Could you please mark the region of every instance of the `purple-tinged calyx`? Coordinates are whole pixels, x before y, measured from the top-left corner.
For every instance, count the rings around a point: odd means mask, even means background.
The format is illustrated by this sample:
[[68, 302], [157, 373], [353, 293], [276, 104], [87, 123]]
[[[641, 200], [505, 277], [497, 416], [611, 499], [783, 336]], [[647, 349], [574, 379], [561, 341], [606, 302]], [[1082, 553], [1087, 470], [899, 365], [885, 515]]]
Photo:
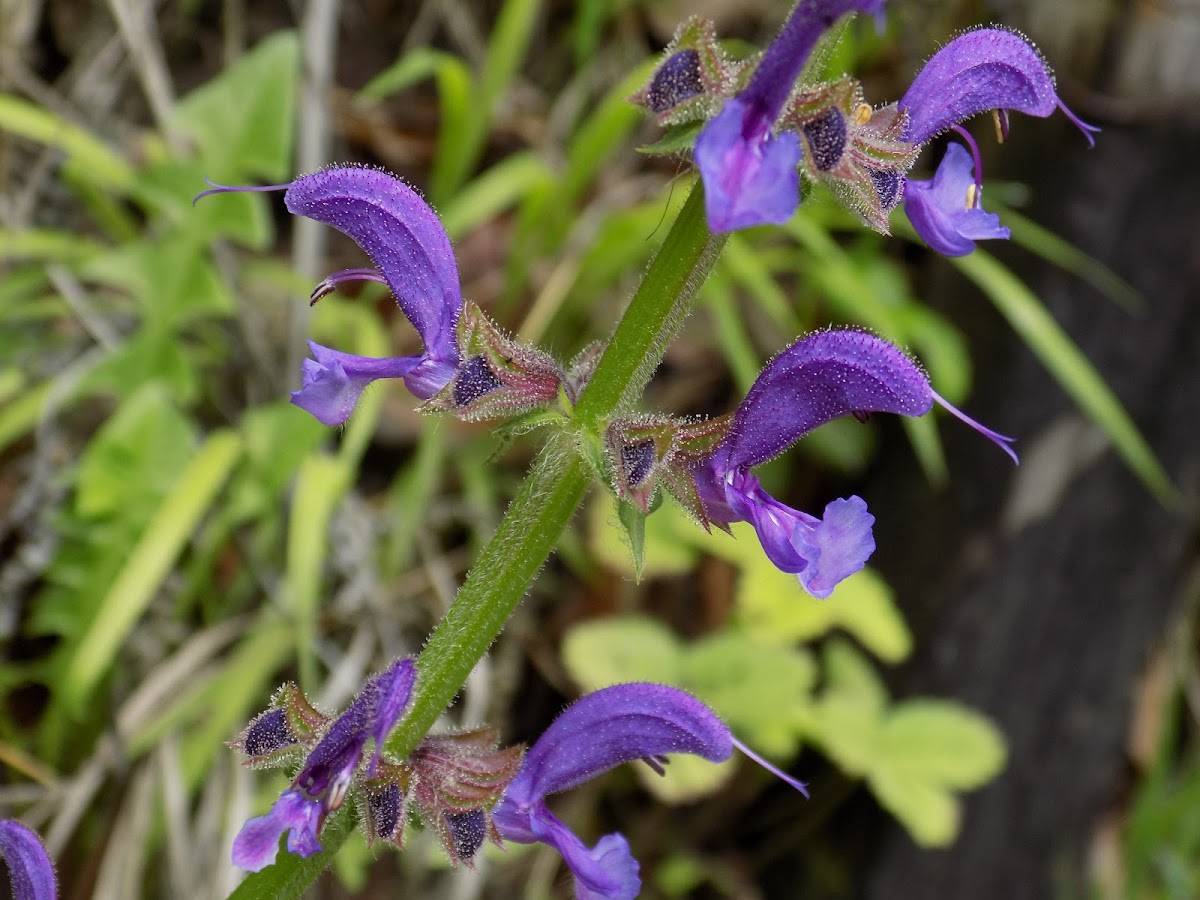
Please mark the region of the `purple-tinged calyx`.
[[455, 328], [463, 303], [453, 251], [444, 229], [431, 207], [401, 180], [381, 170], [352, 166], [337, 166], [302, 176], [289, 184], [258, 187], [228, 187], [217, 185], [197, 196], [234, 191], [285, 190], [285, 204], [290, 212], [331, 225], [351, 237], [368, 255], [375, 267], [344, 270], [325, 279], [313, 290], [312, 302], [349, 280], [375, 280], [387, 283], [402, 311], [418, 332], [425, 348], [419, 356], [375, 359], [345, 354], [313, 344], [315, 360], [305, 365], [303, 386], [291, 399], [325, 424], [339, 424], [349, 417], [365, 385], [378, 378], [402, 378], [412, 394], [425, 401], [440, 391], [457, 371], [460, 361], [455, 340]]
[[1000, 110], [1004, 117], [1013, 110], [1039, 117], [1047, 117], [1059, 108], [1080, 130], [1091, 145], [1095, 145], [1092, 134], [1100, 129], [1080, 121], [1057, 96], [1053, 73], [1036, 48], [1023, 35], [1000, 28], [980, 28], [962, 34], [937, 52], [921, 70], [897, 106], [909, 116], [906, 139], [920, 145], [937, 134], [982, 112]]
[[837, 329], [808, 336], [780, 353], [763, 371], [736, 412], [729, 435], [709, 458], [692, 468], [692, 476], [710, 522], [724, 526], [741, 520], [752, 524], [769, 559], [783, 571], [796, 574], [807, 591], [818, 598], [828, 597], [838, 583], [861, 569], [874, 549], [873, 518], [859, 497], [830, 502], [821, 518], [791, 508], [768, 495], [750, 469], [780, 454], [817, 427], [842, 416], [882, 412], [911, 416], [926, 415], [936, 402], [998, 445], [1016, 462], [1010, 439], [994, 432], [967, 417], [934, 392], [922, 370], [898, 348], [870, 334]]
[[[274, 862], [280, 836], [286, 833], [288, 851], [306, 857], [321, 851], [319, 834], [327, 815], [341, 807], [358, 775], [370, 779], [379, 767], [383, 741], [406, 709], [415, 679], [415, 668], [411, 659], [401, 657], [385, 671], [368, 679], [358, 696], [344, 712], [331, 722], [309, 751], [302, 768], [290, 788], [284, 791], [266, 815], [250, 819], [234, 841], [232, 856], [234, 864], [249, 871], [258, 871]], [[374, 741], [374, 753], [364, 765], [363, 754], [368, 740]], [[263, 717], [259, 716], [239, 741], [244, 750], [247, 735]], [[301, 709], [298, 714], [302, 718], [307, 714]], [[286, 699], [282, 709], [289, 709]]]
[[0, 856], [7, 865], [14, 900], [55, 900], [57, 893], [55, 873], [52, 862], [40, 838], [34, 831], [15, 819], [0, 820]]
[[706, 524], [703, 508], [689, 473], [694, 463], [710, 455], [728, 432], [730, 421], [728, 417], [704, 420], [691, 420], [660, 416], [641, 416], [633, 419], [617, 418], [610, 423], [605, 436], [607, 464], [614, 490], [619, 498], [634, 504], [646, 514], [658, 489], [661, 485], [699, 521]]
[[543, 842], [557, 849], [574, 875], [577, 900], [632, 900], [640, 891], [639, 867], [622, 835], [608, 834], [591, 849], [548, 809], [545, 797], [577, 786], [623, 763], [645, 760], [660, 764], [667, 753], [690, 753], [718, 763], [729, 758], [735, 746], [803, 792], [803, 786], [759, 758], [734, 739], [727, 726], [704, 704], [683, 691], [662, 684], [634, 683], [610, 687], [582, 697], [563, 712], [529, 750], [519, 773], [494, 811], [494, 820], [503, 839], [519, 843]]
[[470, 866], [476, 852], [487, 837], [499, 845], [500, 839], [492, 822], [491, 810], [519, 772], [524, 752], [523, 746], [499, 749], [496, 730], [484, 727], [462, 732], [425, 736], [409, 758], [400, 764], [383, 762], [367, 788], [369, 840], [382, 839], [399, 847], [403, 846], [404, 808], [415, 808], [428, 827], [437, 835], [453, 864], [464, 863]]
[[811, 86], [791, 97], [780, 120], [780, 128], [796, 131], [803, 143], [803, 172], [810, 179], [825, 184], [844, 207], [855, 214], [868, 226], [883, 234], [889, 234], [888, 213], [899, 201], [905, 174], [914, 162], [919, 149], [904, 139], [905, 116], [892, 106], [876, 110], [864, 101], [861, 84], [847, 76], [835, 81]]
[[846, 13], [862, 11], [879, 16], [882, 12], [882, 0], [799, 0], [775, 41], [766, 50], [746, 88], [727, 102], [721, 112], [705, 126], [696, 140], [695, 159], [705, 185], [706, 209], [710, 229], [715, 232], [725, 232], [760, 224], [781, 224], [791, 217], [799, 203], [798, 165], [801, 158], [800, 138], [790, 132], [774, 133], [774, 129], [798, 77], [821, 35]]
[[677, 125], [706, 118], [713, 114], [733, 80], [738, 67], [727, 60], [717, 41], [713, 24], [710, 20], [693, 15], [678, 26], [671, 41], [665, 49], [662, 60], [645, 86], [631, 97], [630, 101], [649, 110], [661, 125]]
[[449, 411], [461, 418], [472, 421], [516, 416], [555, 403], [567, 386], [567, 378], [560, 364], [542, 350], [521, 343], [507, 336], [474, 304], [466, 304], [457, 326], [457, 343], [462, 364], [444, 387], [421, 408], [426, 411]]

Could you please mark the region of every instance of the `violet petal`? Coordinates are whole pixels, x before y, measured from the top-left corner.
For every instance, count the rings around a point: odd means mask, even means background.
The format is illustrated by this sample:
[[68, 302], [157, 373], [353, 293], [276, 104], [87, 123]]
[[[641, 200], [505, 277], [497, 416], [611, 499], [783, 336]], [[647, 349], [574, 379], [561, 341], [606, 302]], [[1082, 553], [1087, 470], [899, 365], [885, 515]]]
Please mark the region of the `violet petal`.
[[361, 394], [368, 384], [380, 378], [397, 378], [410, 376], [422, 361], [420, 357], [372, 358], [343, 353], [310, 341], [309, 346], [315, 359], [305, 359], [303, 366], [302, 388], [291, 394], [291, 402], [307, 411], [324, 424], [330, 426], [342, 424], [350, 417]]
[[402, 716], [408, 705], [415, 680], [415, 667], [412, 658], [405, 657], [396, 660], [387, 670], [376, 677], [375, 684], [378, 692], [372, 724], [370, 732], [376, 744], [368, 770], [368, 776], [374, 776], [383, 745], [389, 733]]
[[634, 900], [640, 891], [639, 864], [632, 856], [626, 839], [620, 834], [609, 834], [600, 839], [594, 848], [589, 849], [576, 835], [551, 813], [543, 808], [533, 819], [533, 827], [536, 840], [554, 847], [559, 852], [574, 875], [576, 900]]
[[787, 133], [772, 137], [766, 131], [746, 133], [748, 121], [754, 114], [751, 108], [736, 98], [727, 102], [720, 114], [706, 125], [697, 138], [694, 156], [704, 182], [708, 225], [713, 232], [720, 233], [762, 224], [781, 224], [789, 220], [799, 204], [799, 177], [797, 169], [801, 154], [799, 139], [795, 134]]
[[661, 684], [633, 683], [613, 686], [582, 697], [560, 714], [527, 754], [520, 771], [504, 798], [529, 807], [549, 795], [578, 785], [622, 763], [669, 753], [692, 753], [718, 763], [732, 754], [732, 739], [728, 728], [707, 706], [683, 691]]
[[454, 328], [462, 303], [456, 263], [448, 237], [438, 217], [425, 201], [401, 180], [381, 170], [359, 167], [333, 167], [297, 178], [286, 191], [285, 202], [290, 212], [320, 221], [346, 233], [366, 252], [387, 282], [403, 312], [413, 324], [425, 344], [426, 356], [457, 363]]
[[279, 838], [285, 831], [289, 833], [287, 845], [289, 851], [306, 858], [322, 850], [317, 835], [321, 820], [321, 805], [293, 788], [283, 792], [266, 815], [249, 819], [234, 840], [232, 851], [232, 862], [245, 871], [256, 872], [274, 863], [278, 850]]
[[7, 865], [14, 900], [54, 900], [57, 894], [54, 868], [47, 852], [38, 835], [18, 820], [0, 820], [0, 855]]
[[913, 361], [898, 348], [870, 334], [846, 329], [816, 333], [798, 341], [775, 357], [763, 371], [736, 412], [731, 435], [713, 457], [715, 466], [726, 471], [756, 466], [778, 455], [819, 425], [854, 412], [886, 412], [918, 417], [929, 411], [933, 402], [929, 381]]
[[[995, 109], [1016, 110], [1036, 117], [1048, 117], [1060, 106], [1052, 73], [1036, 49], [1022, 35], [999, 28], [982, 28], [962, 34], [937, 52], [920, 71], [897, 106], [909, 116], [904, 139], [920, 144], [954, 124], [965, 120], [979, 113]], [[1085, 126], [1067, 111], [1091, 142], [1090, 126]]]
[[1009, 239], [1010, 230], [1000, 224], [998, 215], [983, 210], [974, 191], [976, 183], [972, 156], [958, 143], [950, 143], [932, 180], [908, 180], [904, 203], [905, 212], [917, 233], [930, 248], [948, 257], [964, 256], [975, 249], [977, 239]]

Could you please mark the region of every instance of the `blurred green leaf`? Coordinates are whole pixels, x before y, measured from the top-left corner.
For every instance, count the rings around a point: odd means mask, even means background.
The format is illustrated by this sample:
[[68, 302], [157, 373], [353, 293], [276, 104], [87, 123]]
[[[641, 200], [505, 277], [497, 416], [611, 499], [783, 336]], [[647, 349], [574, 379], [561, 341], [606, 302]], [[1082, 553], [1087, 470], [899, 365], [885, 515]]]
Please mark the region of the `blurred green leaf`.
[[67, 156], [67, 164], [75, 174], [93, 183], [110, 189], [123, 190], [132, 182], [133, 170], [122, 157], [86, 130], [64, 120], [45, 108], [11, 95], [0, 94], [0, 131], [8, 132], [62, 150]]
[[208, 510], [230, 473], [241, 451], [240, 439], [233, 431], [217, 431], [210, 436], [183, 469], [171, 472], [177, 477], [103, 599], [90, 625], [69, 661], [62, 685], [63, 699], [69, 709], [78, 711], [102, 675], [107, 671], [126, 636], [147, 607], [201, 518]]
[[1164, 505], [1173, 508], [1179, 504], [1179, 493], [1124, 408], [1100, 375], [1025, 284], [993, 257], [979, 249], [969, 255], [951, 260], [959, 269], [984, 290], [1016, 331], [1082, 409], [1107, 435], [1126, 464]]
[[193, 137], [200, 147], [199, 161], [209, 177], [224, 184], [245, 177], [257, 177], [272, 182], [281, 182], [290, 178], [300, 57], [299, 39], [294, 31], [278, 31], [262, 41], [221, 73], [183, 98], [175, 108], [172, 124]]

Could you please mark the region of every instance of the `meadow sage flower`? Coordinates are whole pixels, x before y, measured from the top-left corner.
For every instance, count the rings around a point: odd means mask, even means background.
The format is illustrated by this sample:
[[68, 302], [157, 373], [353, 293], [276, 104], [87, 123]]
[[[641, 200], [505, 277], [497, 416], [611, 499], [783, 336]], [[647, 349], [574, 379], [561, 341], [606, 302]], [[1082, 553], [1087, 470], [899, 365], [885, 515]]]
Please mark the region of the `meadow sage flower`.
[[694, 156], [705, 186], [707, 220], [712, 232], [725, 232], [760, 224], [787, 222], [799, 204], [799, 177], [797, 167], [801, 158], [800, 138], [793, 132], [775, 132], [776, 123], [790, 95], [797, 78], [822, 34], [847, 12], [858, 11], [882, 14], [882, 0], [799, 0], [775, 41], [767, 48], [746, 89], [727, 101], [719, 114], [704, 127], [696, 141]]
[[666, 753], [691, 753], [717, 763], [729, 758], [735, 747], [804, 793], [803, 785], [768, 764], [734, 738], [728, 728], [706, 705], [680, 690], [662, 684], [632, 683], [610, 687], [584, 696], [562, 712], [528, 752], [520, 771], [495, 809], [493, 819], [503, 839], [519, 843], [543, 842], [557, 849], [574, 875], [576, 900], [632, 900], [640, 891], [639, 867], [625, 838], [617, 832], [603, 837], [590, 849], [546, 806], [546, 797], [582, 784], [620, 764], [642, 759], [661, 773]]
[[[416, 675], [412, 659], [402, 658], [368, 680], [352, 704], [330, 724], [312, 748], [290, 788], [284, 791], [266, 815], [248, 820], [234, 841], [232, 855], [233, 864], [250, 871], [258, 871], [275, 861], [280, 836], [286, 832], [288, 851], [307, 858], [320, 851], [319, 832], [327, 816], [342, 805], [360, 769], [367, 740], [374, 741], [374, 752], [360, 774], [367, 779], [374, 777], [380, 764], [382, 744], [408, 705]], [[323, 726], [322, 718], [294, 689], [280, 692], [284, 705], [274, 707], [255, 719], [234, 745], [246, 752], [252, 763], [268, 763], [278, 758], [278, 753], [301, 743], [301, 735]]]
[[729, 434], [713, 453], [692, 471], [708, 520], [720, 526], [743, 520], [752, 524], [767, 555], [780, 570], [798, 575], [802, 586], [816, 598], [827, 598], [839, 582], [861, 569], [875, 548], [872, 530], [874, 519], [861, 498], [855, 496], [830, 502], [821, 518], [789, 507], [767, 494], [750, 469], [778, 455], [818, 426], [849, 413], [861, 418], [874, 411], [921, 417], [937, 403], [997, 444], [1016, 462], [1010, 439], [983, 427], [938, 396], [919, 367], [898, 348], [870, 334], [846, 330], [832, 330], [804, 337], [775, 357], [762, 372], [735, 413]]
[[0, 820], [0, 855], [8, 867], [13, 900], [54, 900], [57, 895], [55, 875], [53, 865], [38, 835], [18, 820]]
[[931, 248], [947, 256], [961, 256], [973, 251], [977, 239], [1009, 238], [1009, 229], [1000, 226], [998, 217], [982, 209], [982, 175], [979, 152], [973, 139], [959, 124], [981, 112], [995, 112], [1001, 141], [1008, 136], [1010, 110], [1045, 118], [1060, 109], [1093, 147], [1096, 128], [1078, 119], [1057, 96], [1053, 73], [1035, 47], [1020, 34], [1000, 28], [979, 28], [959, 36], [935, 54], [923, 68], [896, 107], [907, 117], [903, 137], [914, 144], [923, 144], [941, 132], [952, 128], [963, 138], [971, 152], [956, 143], [950, 144], [933, 180], [909, 180], [903, 191], [905, 212], [918, 233]]
[[425, 345], [422, 354], [407, 357], [371, 358], [345, 353], [310, 342], [313, 358], [304, 363], [302, 387], [290, 399], [327, 426], [341, 424], [350, 416], [364, 387], [380, 378], [402, 378], [410, 391], [424, 401], [434, 396], [452, 380], [461, 362], [454, 331], [463, 303], [454, 254], [444, 227], [430, 206], [408, 185], [385, 171], [358, 166], [335, 166], [301, 177], [288, 184], [257, 187], [229, 187], [216, 185], [196, 197], [225, 192], [286, 190], [284, 202], [290, 212], [331, 225], [351, 237], [369, 256], [375, 267], [347, 269], [327, 277], [313, 292], [314, 301], [348, 280], [375, 280], [386, 284]]

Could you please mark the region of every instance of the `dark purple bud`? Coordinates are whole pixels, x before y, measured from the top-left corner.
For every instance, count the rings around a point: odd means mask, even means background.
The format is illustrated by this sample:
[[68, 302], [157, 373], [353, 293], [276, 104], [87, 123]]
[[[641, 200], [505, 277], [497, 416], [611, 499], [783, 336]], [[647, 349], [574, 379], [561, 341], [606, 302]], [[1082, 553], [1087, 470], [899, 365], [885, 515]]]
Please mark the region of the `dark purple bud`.
[[0, 855], [8, 866], [13, 900], [55, 900], [57, 893], [53, 865], [38, 835], [18, 820], [1, 820], [0, 825]]
[[869, 174], [881, 207], [885, 211], [889, 211], [899, 204], [904, 195], [906, 176], [895, 171], [868, 169]]
[[393, 782], [386, 784], [380, 789], [367, 792], [368, 841], [372, 842], [377, 839], [399, 844], [404, 802], [399, 785]]
[[453, 854], [457, 861], [470, 862], [483, 844], [488, 832], [488, 824], [485, 812], [481, 809], [475, 809], [466, 812], [446, 814], [445, 819], [450, 835], [453, 848]]
[[559, 399], [566, 377], [558, 362], [538, 348], [523, 344], [506, 335], [475, 304], [466, 304], [459, 320], [456, 339], [460, 358], [465, 360], [446, 387], [422, 408], [427, 411], [449, 411], [461, 418], [474, 421], [493, 418], [510, 417], [545, 406]]
[[620, 459], [626, 482], [631, 487], [636, 488], [644, 482], [651, 472], [656, 456], [654, 440], [647, 439], [636, 443], [622, 446], [620, 450]]
[[253, 720], [247, 728], [242, 740], [241, 746], [246, 755], [252, 757], [265, 756], [299, 743], [289, 726], [286, 711], [282, 708], [274, 708], [266, 711]]
[[818, 171], [829, 171], [841, 160], [847, 146], [847, 128], [845, 118], [838, 109], [831, 107], [816, 119], [803, 125], [802, 130], [810, 150], [813, 164]]
[[659, 113], [665, 112], [687, 100], [704, 92], [699, 51], [692, 49], [686, 49], [674, 54], [659, 66], [646, 90], [646, 103], [653, 112]]
[[456, 406], [463, 407], [500, 388], [503, 384], [492, 371], [483, 355], [475, 355], [466, 361], [459, 373], [453, 387], [452, 398]]

